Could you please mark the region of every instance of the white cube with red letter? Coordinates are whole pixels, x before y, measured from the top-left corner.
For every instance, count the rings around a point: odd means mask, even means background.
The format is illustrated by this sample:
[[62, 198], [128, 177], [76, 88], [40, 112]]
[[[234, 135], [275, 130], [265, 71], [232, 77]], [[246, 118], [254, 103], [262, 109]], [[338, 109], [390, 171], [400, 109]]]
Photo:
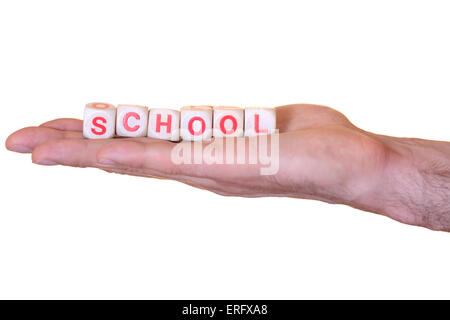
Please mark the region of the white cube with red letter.
[[180, 135], [183, 140], [191, 141], [208, 140], [212, 137], [212, 120], [213, 110], [211, 106], [190, 106], [188, 107], [183, 107], [181, 110]]
[[118, 136], [127, 137], [141, 137], [147, 135], [148, 115], [148, 108], [143, 106], [133, 105], [118, 105], [117, 110], [116, 132]]
[[271, 134], [275, 132], [276, 126], [276, 113], [275, 109], [271, 108], [259, 107], [250, 107], [245, 109], [245, 129], [244, 136], [254, 136], [266, 134]]
[[85, 107], [84, 113], [83, 130], [83, 137], [91, 139], [105, 139], [114, 137], [115, 133], [116, 113], [116, 109], [113, 104], [95, 102], [93, 103], [88, 103]]
[[180, 112], [176, 110], [159, 108], [151, 108], [149, 113], [148, 130], [147, 136], [153, 138], [174, 141], [179, 141], [180, 137]]
[[239, 137], [243, 136], [244, 122], [244, 111], [242, 108], [222, 106], [214, 107], [213, 122], [213, 137]]

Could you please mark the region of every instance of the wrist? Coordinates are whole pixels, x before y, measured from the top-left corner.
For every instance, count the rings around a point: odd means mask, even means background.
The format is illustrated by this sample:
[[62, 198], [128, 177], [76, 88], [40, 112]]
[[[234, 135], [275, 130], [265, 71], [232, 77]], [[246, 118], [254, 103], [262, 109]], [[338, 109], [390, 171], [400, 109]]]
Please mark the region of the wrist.
[[384, 169], [381, 173], [373, 192], [369, 199], [370, 204], [379, 212], [404, 223], [421, 226], [436, 230], [450, 230], [450, 144], [445, 142], [378, 136], [379, 141], [384, 144], [386, 151], [386, 161]]

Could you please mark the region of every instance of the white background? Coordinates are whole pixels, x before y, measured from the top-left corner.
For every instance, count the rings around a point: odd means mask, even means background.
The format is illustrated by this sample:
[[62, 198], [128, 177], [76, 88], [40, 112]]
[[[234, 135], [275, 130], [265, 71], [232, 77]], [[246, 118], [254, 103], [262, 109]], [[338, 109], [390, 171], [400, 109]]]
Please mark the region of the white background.
[[[91, 1], [0, 1], [0, 135], [3, 140], [14, 130], [60, 117], [81, 117], [84, 104], [91, 101], [177, 107], [194, 104], [251, 105], [276, 105], [304, 102], [329, 105], [341, 111], [360, 127], [382, 134], [449, 140], [450, 98], [450, 12], [447, 1], [199, 1]], [[1, 148], [0, 252], [0, 298], [414, 298], [450, 298], [450, 234], [404, 225], [384, 217], [343, 206], [304, 200], [277, 198], [249, 199], [223, 197], [174, 182], [108, 174], [100, 170], [32, 165], [29, 155], [14, 154]]]

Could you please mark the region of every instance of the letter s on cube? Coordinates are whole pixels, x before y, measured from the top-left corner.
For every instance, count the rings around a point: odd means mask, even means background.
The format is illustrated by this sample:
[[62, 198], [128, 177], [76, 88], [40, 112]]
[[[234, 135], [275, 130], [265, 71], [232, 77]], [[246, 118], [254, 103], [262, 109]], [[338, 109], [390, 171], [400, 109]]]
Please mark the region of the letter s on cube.
[[134, 105], [118, 105], [117, 110], [116, 132], [118, 136], [127, 137], [142, 137], [147, 135], [148, 115], [148, 108], [144, 106]]
[[83, 129], [83, 137], [90, 139], [102, 139], [113, 138], [115, 134], [116, 110], [115, 106], [111, 104], [107, 103], [97, 102], [89, 103], [85, 106], [84, 114]]

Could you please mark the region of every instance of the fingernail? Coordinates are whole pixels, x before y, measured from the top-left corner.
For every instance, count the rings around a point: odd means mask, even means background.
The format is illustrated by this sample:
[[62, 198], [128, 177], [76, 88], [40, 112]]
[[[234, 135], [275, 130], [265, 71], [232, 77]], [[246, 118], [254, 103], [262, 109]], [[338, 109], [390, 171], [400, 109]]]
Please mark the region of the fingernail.
[[100, 164], [107, 165], [114, 165], [117, 163], [109, 159], [101, 158], [103, 159], [98, 159], [98, 163]]
[[22, 145], [13, 145], [8, 148], [12, 151], [18, 152], [21, 153], [31, 153], [32, 151], [32, 149], [26, 146]]
[[53, 161], [45, 159], [41, 159], [39, 160], [35, 160], [34, 163], [40, 165], [44, 165], [48, 166], [52, 165], [56, 165], [57, 163]]

